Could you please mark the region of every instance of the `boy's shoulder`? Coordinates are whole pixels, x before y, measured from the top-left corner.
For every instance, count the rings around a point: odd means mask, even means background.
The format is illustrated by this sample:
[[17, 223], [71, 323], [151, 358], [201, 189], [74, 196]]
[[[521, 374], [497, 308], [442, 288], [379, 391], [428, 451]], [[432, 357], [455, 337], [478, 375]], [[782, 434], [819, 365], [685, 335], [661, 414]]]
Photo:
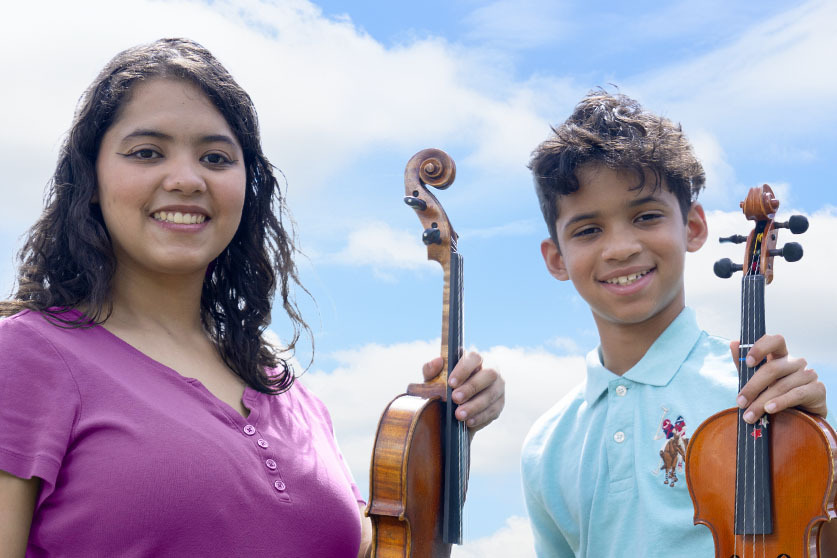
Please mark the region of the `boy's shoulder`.
[[584, 396], [586, 380], [573, 388], [537, 419], [530, 429], [524, 441], [522, 456], [524, 464], [537, 459], [549, 446], [555, 443], [554, 438], [578, 427], [579, 414], [583, 412], [581, 408], [586, 404]]

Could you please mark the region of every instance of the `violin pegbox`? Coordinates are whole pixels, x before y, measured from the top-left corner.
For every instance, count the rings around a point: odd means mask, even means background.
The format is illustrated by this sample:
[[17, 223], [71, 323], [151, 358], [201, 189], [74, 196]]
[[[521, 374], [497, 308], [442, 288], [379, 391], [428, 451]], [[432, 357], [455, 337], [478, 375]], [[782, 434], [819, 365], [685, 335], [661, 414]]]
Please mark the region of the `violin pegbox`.
[[789, 263], [802, 259], [803, 251], [801, 245], [795, 242], [786, 243], [781, 249], [777, 249], [778, 229], [787, 228], [794, 234], [800, 234], [808, 230], [808, 219], [801, 215], [794, 215], [786, 222], [774, 222], [774, 216], [780, 204], [769, 185], [765, 184], [760, 187], [751, 188], [745, 200], [739, 203], [746, 218], [756, 222], [754, 228], [747, 237], [735, 235], [718, 239], [722, 243], [728, 242], [738, 244], [746, 242], [744, 265], [735, 264], [727, 258], [717, 261], [714, 266], [714, 272], [720, 278], [730, 278], [734, 272], [743, 270], [746, 275], [762, 275], [768, 285], [773, 279], [773, 259], [777, 256], [785, 258]]

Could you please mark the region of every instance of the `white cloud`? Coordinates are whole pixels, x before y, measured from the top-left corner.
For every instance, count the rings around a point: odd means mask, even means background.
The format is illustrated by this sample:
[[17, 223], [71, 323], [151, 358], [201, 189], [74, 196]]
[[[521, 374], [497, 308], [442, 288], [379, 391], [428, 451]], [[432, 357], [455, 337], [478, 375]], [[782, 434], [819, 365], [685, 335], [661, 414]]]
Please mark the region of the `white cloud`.
[[701, 127], [719, 132], [723, 130], [728, 137], [755, 139], [764, 147], [769, 141], [782, 142], [791, 137], [809, 137], [813, 130], [831, 130], [835, 120], [835, 112], [831, 109], [837, 96], [837, 73], [825, 69], [833, 67], [832, 53], [837, 52], [837, 36], [833, 31], [837, 15], [837, 3], [824, 0], [812, 0], [751, 27], [730, 42], [706, 54], [684, 63], [680, 62], [631, 79], [638, 97], [650, 105], [659, 101], [689, 130]]
[[510, 516], [504, 526], [491, 535], [469, 542], [462, 546], [454, 546], [451, 554], [452, 558], [535, 558], [534, 540], [528, 519], [524, 517]]
[[378, 222], [366, 224], [349, 233], [346, 246], [343, 250], [332, 256], [324, 256], [325, 260], [347, 265], [370, 266], [383, 278], [389, 270], [428, 270], [439, 265], [427, 260], [427, 250], [415, 233], [393, 229], [385, 223]]
[[561, 41], [570, 29], [564, 7], [560, 2], [529, 0], [495, 0], [479, 6], [466, 16], [466, 23], [471, 26], [468, 37], [473, 40], [487, 44], [501, 46], [507, 49], [524, 49], [552, 44]]

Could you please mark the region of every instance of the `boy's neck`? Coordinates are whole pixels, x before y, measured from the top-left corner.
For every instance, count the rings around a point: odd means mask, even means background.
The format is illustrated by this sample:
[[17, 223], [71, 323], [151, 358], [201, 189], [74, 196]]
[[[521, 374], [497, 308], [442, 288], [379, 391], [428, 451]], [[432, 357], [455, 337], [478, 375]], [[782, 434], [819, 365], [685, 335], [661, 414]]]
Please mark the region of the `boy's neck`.
[[673, 305], [654, 317], [636, 324], [621, 324], [606, 320], [594, 313], [593, 315], [600, 336], [601, 356], [605, 368], [620, 376], [635, 366], [645, 355], [652, 345], [681, 312], [686, 307], [684, 303], [680, 305]]

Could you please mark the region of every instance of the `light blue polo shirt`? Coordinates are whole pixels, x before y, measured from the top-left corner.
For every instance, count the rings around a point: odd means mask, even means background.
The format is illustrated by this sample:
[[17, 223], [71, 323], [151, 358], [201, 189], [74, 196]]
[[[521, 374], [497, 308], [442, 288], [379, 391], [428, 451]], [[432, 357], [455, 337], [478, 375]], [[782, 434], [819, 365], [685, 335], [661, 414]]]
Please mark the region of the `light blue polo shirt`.
[[701, 558], [714, 556], [713, 540], [708, 527], [693, 524], [693, 507], [685, 480], [683, 457], [687, 440], [702, 421], [720, 410], [735, 406], [738, 381], [727, 341], [701, 332], [692, 309], [684, 309], [647, 351], [644, 357], [621, 377], [604, 368], [598, 348], [587, 355], [587, 380], [539, 419], [529, 432], [523, 448], [522, 463], [524, 490], [538, 557], [586, 557]]

